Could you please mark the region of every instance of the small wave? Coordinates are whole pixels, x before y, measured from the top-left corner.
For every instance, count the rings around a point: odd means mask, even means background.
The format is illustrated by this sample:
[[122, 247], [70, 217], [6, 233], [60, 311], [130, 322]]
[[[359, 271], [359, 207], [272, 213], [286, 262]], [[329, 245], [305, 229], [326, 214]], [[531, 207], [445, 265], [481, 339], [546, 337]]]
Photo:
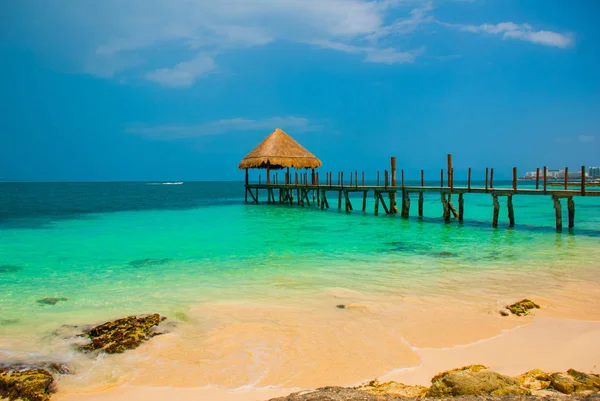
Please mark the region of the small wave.
[[182, 182], [164, 182], [160, 183], [147, 183], [147, 185], [181, 185], [184, 183]]

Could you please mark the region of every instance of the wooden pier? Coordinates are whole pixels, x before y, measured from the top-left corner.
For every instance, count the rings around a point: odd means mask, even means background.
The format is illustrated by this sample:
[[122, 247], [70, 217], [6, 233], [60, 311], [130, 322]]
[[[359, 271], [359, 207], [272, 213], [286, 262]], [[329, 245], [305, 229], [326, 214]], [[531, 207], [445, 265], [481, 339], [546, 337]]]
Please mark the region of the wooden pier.
[[[305, 206], [315, 206], [321, 209], [328, 209], [336, 206], [335, 199], [337, 197], [337, 208], [349, 212], [354, 211], [351, 194], [359, 193], [362, 201], [357, 207], [366, 212], [368, 197], [372, 194], [374, 205], [373, 214], [378, 215], [381, 211], [389, 215], [399, 214], [403, 218], [410, 217], [411, 199], [417, 200], [417, 216], [423, 217], [424, 194], [431, 193], [440, 195], [442, 219], [447, 223], [464, 220], [464, 197], [468, 194], [487, 194], [491, 196], [492, 216], [491, 226], [497, 227], [500, 211], [500, 198], [505, 198], [509, 223], [508, 227], [515, 227], [515, 216], [513, 202], [513, 196], [545, 196], [550, 199], [555, 210], [555, 222], [557, 232], [563, 229], [561, 201], [566, 201], [568, 216], [568, 227], [573, 228], [575, 224], [575, 197], [582, 196], [600, 197], [600, 190], [588, 190], [585, 175], [585, 166], [581, 167], [581, 179], [578, 189], [573, 189], [574, 182], [568, 180], [568, 169], [565, 169], [565, 179], [561, 187], [551, 186], [547, 179], [547, 166], [536, 170], [535, 188], [518, 188], [517, 167], [512, 168], [512, 185], [507, 188], [494, 188], [494, 168], [485, 168], [485, 185], [481, 187], [472, 187], [471, 167], [467, 171], [467, 186], [455, 186], [452, 155], [448, 154], [446, 170], [440, 169], [440, 186], [425, 185], [424, 170], [420, 175], [420, 185], [405, 185], [405, 177], [404, 170], [400, 170], [400, 183], [397, 179], [396, 157], [390, 157], [390, 170], [383, 170], [383, 178], [377, 170], [375, 185], [365, 185], [365, 172], [354, 171], [349, 174], [338, 171], [335, 177], [332, 171], [325, 172], [325, 178], [322, 182], [316, 169], [322, 165], [321, 161], [281, 130], [277, 129], [240, 162], [239, 168], [245, 170], [245, 202], [259, 203], [260, 191], [266, 191], [267, 203], [278, 203]], [[259, 177], [258, 183], [249, 183], [249, 168], [266, 169], [265, 182]], [[279, 173], [272, 174], [272, 170], [286, 169], [281, 182]], [[290, 172], [290, 168], [305, 169], [304, 172]], [[454, 205], [453, 196], [457, 196], [458, 210]], [[396, 204], [399, 196], [400, 207]]]
[[[562, 201], [566, 201], [568, 216], [568, 227], [573, 228], [575, 224], [575, 197], [582, 196], [600, 197], [600, 191], [588, 190], [583, 179], [579, 185], [579, 189], [572, 189], [573, 182], [565, 184], [560, 188], [549, 188], [546, 180], [539, 176], [535, 182], [535, 188], [519, 188], [516, 176], [516, 168], [513, 168], [512, 186], [508, 188], [494, 188], [494, 169], [487, 169], [485, 187], [475, 187], [471, 186], [471, 169], [468, 170], [467, 186], [455, 186], [451, 155], [448, 155], [448, 170], [440, 170], [440, 186], [425, 186], [424, 171], [421, 169], [421, 184], [416, 186], [405, 185], [404, 170], [401, 170], [401, 183], [396, 182], [395, 158], [391, 158], [391, 169], [383, 172], [383, 182], [379, 181], [379, 171], [375, 185], [365, 185], [364, 173], [353, 172], [348, 175], [340, 171], [335, 178], [332, 172], [326, 173], [325, 182], [321, 183], [318, 172], [313, 171], [292, 175], [288, 170], [279, 184], [279, 174], [271, 174], [264, 184], [259, 176], [259, 183], [250, 183], [247, 176], [245, 187], [247, 202], [259, 203], [259, 191], [266, 191], [267, 203], [280, 203], [303, 206], [315, 206], [321, 209], [337, 208], [349, 212], [356, 208], [366, 211], [368, 197], [372, 196], [375, 202], [373, 211], [374, 215], [384, 214], [398, 214], [405, 219], [411, 215], [411, 200], [417, 200], [417, 215], [423, 218], [424, 193], [434, 193], [440, 195], [442, 218], [447, 222], [464, 220], [464, 196], [468, 194], [487, 194], [491, 196], [492, 226], [497, 228], [500, 211], [500, 198], [505, 198], [509, 227], [515, 227], [513, 196], [547, 196], [555, 210], [556, 229], [560, 231], [563, 227], [562, 216]], [[356, 206], [350, 194], [356, 193], [362, 194]], [[453, 196], [457, 197], [457, 209], [453, 202]], [[350, 179], [344, 181], [344, 175]], [[399, 206], [396, 199], [400, 199]]]

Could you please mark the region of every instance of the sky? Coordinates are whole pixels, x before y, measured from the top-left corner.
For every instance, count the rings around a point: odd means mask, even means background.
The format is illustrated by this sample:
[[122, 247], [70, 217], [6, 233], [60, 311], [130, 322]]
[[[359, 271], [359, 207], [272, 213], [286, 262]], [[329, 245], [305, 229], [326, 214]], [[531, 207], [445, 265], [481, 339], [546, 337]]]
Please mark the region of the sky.
[[408, 179], [418, 179], [420, 169], [438, 173], [451, 152], [458, 179], [471, 166], [476, 179], [487, 167], [494, 167], [498, 178], [510, 177], [513, 165], [522, 173], [542, 167], [579, 169], [581, 165], [600, 165], [600, 9], [599, 0], [164, 0], [5, 0], [0, 2], [0, 181], [241, 180], [244, 174], [236, 168], [240, 160], [278, 126], [322, 160], [324, 171], [365, 171], [368, 178], [389, 166], [389, 156], [396, 156]]

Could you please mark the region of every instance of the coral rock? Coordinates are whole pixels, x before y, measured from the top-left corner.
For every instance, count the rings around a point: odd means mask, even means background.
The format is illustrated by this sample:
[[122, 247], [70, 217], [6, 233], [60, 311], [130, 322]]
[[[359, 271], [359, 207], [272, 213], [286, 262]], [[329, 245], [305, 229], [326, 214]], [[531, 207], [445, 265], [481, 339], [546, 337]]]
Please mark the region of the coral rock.
[[496, 395], [500, 396], [511, 395], [526, 395], [530, 394], [529, 390], [522, 388], [516, 379], [493, 372], [482, 371], [485, 367], [481, 365], [472, 365], [466, 367], [445, 372], [435, 376], [432, 380], [432, 385], [425, 395], [429, 397], [447, 397], [467, 395]]
[[19, 399], [27, 401], [46, 401], [50, 399], [50, 394], [54, 391], [53, 386], [54, 379], [50, 373], [44, 369], [22, 370], [22, 371], [0, 368], [0, 398], [7, 398], [10, 400], [15, 400]]
[[99, 350], [110, 354], [115, 353], [122, 353], [129, 349], [133, 349], [137, 347], [147, 340], [158, 334], [153, 328], [159, 325], [161, 321], [165, 319], [158, 314], [144, 316], [131, 316], [102, 324], [91, 329], [84, 333], [91, 341], [90, 343], [80, 347], [80, 350], [90, 352]]
[[412, 386], [392, 381], [381, 383], [377, 380], [373, 380], [356, 387], [355, 389], [364, 391], [373, 394], [380, 395], [385, 394], [402, 397], [411, 398], [421, 397], [427, 392], [428, 388], [423, 386], [417, 385]]
[[524, 299], [520, 301], [506, 307], [510, 312], [518, 316], [523, 316], [529, 314], [529, 310], [534, 309], [538, 309], [541, 307], [532, 301], [528, 299]]

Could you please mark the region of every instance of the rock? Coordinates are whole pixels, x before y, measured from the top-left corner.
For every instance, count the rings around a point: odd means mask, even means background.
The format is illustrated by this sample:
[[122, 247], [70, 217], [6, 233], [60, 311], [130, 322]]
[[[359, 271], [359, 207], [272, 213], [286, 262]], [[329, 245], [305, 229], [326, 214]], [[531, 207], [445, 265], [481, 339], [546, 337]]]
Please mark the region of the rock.
[[21, 271], [23, 268], [21, 266], [9, 265], [0, 265], [0, 273], [15, 273]]
[[61, 301], [67, 301], [68, 299], [69, 298], [60, 297], [62, 298], [51, 297], [50, 297], [42, 299], [36, 301], [39, 303], [45, 305], [54, 305]]
[[432, 385], [425, 395], [428, 397], [449, 397], [467, 395], [497, 395], [501, 396], [510, 395], [526, 395], [530, 394], [529, 390], [520, 387], [519, 383], [516, 379], [494, 372], [482, 371], [485, 367], [481, 365], [473, 365], [449, 371], [436, 375], [432, 380]]
[[345, 309], [346, 307], [346, 306], [342, 304], [339, 304], [335, 306], [340, 309]]
[[377, 380], [373, 380], [353, 388], [355, 389], [364, 391], [372, 394], [379, 395], [385, 394], [390, 395], [409, 398], [414, 398], [423, 396], [427, 392], [428, 388], [423, 386], [417, 385], [412, 386], [392, 381], [381, 383]]
[[547, 389], [551, 386], [550, 375], [546, 373], [539, 369], [533, 369], [514, 378], [524, 387], [528, 389], [535, 390], [542, 390]]
[[287, 396], [268, 400], [271, 401], [387, 401], [400, 400], [396, 397], [387, 395], [376, 395], [363, 391], [355, 389], [339, 387], [325, 387], [310, 391], [303, 391], [291, 394]]
[[0, 398], [7, 398], [10, 400], [15, 400], [19, 399], [27, 401], [46, 401], [50, 399], [50, 395], [54, 392], [54, 380], [52, 376], [48, 371], [43, 369], [21, 370], [13, 370], [6, 368], [0, 368]]
[[506, 307], [510, 312], [518, 316], [528, 315], [530, 309], [538, 309], [541, 307], [532, 301], [528, 299], [524, 299], [520, 301]]
[[6, 326], [15, 324], [19, 322], [21, 320], [19, 319], [0, 319], [0, 326]]
[[589, 374], [582, 372], [577, 371], [573, 369], [570, 369], [566, 372], [578, 383], [576, 386], [576, 391], [583, 391], [587, 390], [598, 391], [600, 390], [600, 379], [597, 375]]
[[550, 375], [552, 389], [553, 388], [556, 390], [565, 394], [571, 394], [575, 392], [576, 386], [576, 382], [574, 378], [567, 374], [562, 372], [560, 373], [554, 373]]
[[172, 259], [167, 258], [163, 258], [157, 259], [148, 258], [146, 259], [134, 260], [129, 262], [128, 264], [133, 267], [139, 267], [152, 266], [161, 265], [169, 263]]
[[122, 353], [129, 349], [133, 349], [137, 347], [147, 340], [158, 334], [153, 328], [159, 325], [162, 320], [167, 319], [157, 314], [142, 316], [131, 316], [102, 324], [91, 329], [85, 332], [82, 336], [87, 336], [92, 342], [79, 347], [80, 350], [89, 352], [98, 351], [103, 351], [110, 354], [115, 353]]
[[507, 308], [503, 308], [499, 310], [500, 315], [505, 316], [509, 316], [511, 313], [509, 309]]

